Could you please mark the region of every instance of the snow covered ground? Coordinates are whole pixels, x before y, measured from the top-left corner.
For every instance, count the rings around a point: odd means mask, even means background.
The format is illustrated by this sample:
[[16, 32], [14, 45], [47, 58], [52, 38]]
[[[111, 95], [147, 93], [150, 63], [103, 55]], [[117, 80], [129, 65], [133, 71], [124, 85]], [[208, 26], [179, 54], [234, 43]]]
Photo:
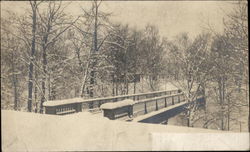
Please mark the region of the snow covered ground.
[[[187, 150], [194, 149], [202, 150], [202, 144], [205, 145], [203, 150], [214, 149], [226, 150], [245, 149], [243, 150], [249, 149], [249, 139], [248, 134], [234, 134], [226, 132], [211, 130], [165, 125], [148, 124], [133, 122], [124, 122], [115, 120], [113, 121], [103, 117], [86, 112], [63, 116], [48, 115], [4, 110], [1, 110], [2, 132], [2, 151], [64, 151], [107, 150], [171, 150], [178, 149]], [[216, 138], [211, 138], [210, 142], [205, 138], [209, 135], [216, 135]], [[225, 135], [231, 135], [238, 140], [237, 142], [231, 138], [225, 137]], [[190, 137], [194, 138], [197, 140], [190, 140]]]

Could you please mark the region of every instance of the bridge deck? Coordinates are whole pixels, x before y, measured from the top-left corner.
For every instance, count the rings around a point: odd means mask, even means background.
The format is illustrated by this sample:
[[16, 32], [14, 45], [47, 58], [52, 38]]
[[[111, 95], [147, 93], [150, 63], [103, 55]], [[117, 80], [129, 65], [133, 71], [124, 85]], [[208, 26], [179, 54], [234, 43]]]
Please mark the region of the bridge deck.
[[159, 110], [158, 111], [154, 111], [147, 114], [136, 117], [131, 121], [135, 122], [139, 122], [146, 119], [151, 117], [162, 113], [176, 108], [182, 106], [186, 104], [188, 102], [183, 102], [181, 103], [180, 103], [173, 105], [170, 106]]

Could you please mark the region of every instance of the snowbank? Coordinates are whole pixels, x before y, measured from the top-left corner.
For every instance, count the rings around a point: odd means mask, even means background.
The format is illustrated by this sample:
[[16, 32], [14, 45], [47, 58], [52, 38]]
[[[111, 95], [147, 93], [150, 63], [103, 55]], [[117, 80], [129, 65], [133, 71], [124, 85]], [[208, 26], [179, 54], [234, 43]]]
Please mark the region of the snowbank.
[[122, 101], [109, 103], [102, 104], [100, 108], [103, 109], [114, 109], [126, 106], [133, 105], [134, 103], [134, 101], [130, 99], [127, 99]]
[[80, 102], [79, 103], [84, 101], [84, 99], [82, 98], [72, 98], [70, 99], [58, 100], [48, 101], [43, 103], [44, 106], [55, 106], [69, 104], [76, 103]]
[[[154, 138], [156, 133], [164, 133], [174, 135], [172, 134], [188, 133], [193, 136], [197, 133], [220, 133], [217, 135], [224, 135], [219, 131], [201, 129], [164, 125], [146, 124], [131, 122], [125, 122], [114, 120], [115, 121], [109, 120], [99, 115], [96, 115], [85, 112], [64, 116], [49, 115], [1, 110], [2, 132], [2, 150], [5, 151], [70, 151], [101, 150], [152, 150], [152, 148], [157, 149], [154, 144], [153, 148], [152, 143], [158, 138]], [[201, 139], [199, 144], [206, 144], [208, 148], [214, 148], [214, 145], [209, 145], [209, 143], [202, 143], [205, 142]], [[173, 139], [172, 141], [176, 145], [181, 145], [181, 141]], [[226, 139], [222, 138], [218, 138], [218, 140], [225, 142]], [[165, 143], [165, 146], [171, 146], [171, 143]]]

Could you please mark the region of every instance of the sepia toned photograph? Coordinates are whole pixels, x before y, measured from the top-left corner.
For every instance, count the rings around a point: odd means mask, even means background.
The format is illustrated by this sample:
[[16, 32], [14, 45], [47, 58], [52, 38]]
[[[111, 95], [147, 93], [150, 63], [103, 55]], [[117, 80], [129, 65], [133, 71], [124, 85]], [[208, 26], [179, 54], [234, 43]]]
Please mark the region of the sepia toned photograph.
[[249, 83], [249, 66], [248, 1], [242, 0], [182, 0], [173, 1], [169, 0], [156, 1], [116, 0], [73, 0], [37, 1], [0, 1], [1, 15], [1, 140], [2, 147], [1, 151], [5, 152], [100, 151], [206, 151], [222, 150], [227, 151], [237, 150], [250, 151]]

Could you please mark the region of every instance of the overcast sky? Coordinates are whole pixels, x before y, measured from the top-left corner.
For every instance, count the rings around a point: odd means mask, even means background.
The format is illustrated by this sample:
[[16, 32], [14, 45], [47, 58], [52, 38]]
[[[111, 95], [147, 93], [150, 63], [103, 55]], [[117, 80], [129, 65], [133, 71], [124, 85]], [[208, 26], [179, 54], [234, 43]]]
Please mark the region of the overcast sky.
[[[188, 32], [191, 38], [200, 33], [204, 30], [203, 26], [209, 21], [212, 26], [220, 33], [223, 29], [222, 19], [225, 17], [225, 12], [231, 11], [232, 7], [229, 1], [153, 1], [104, 1], [102, 4], [100, 9], [105, 12], [112, 12], [113, 14], [111, 20], [115, 22], [128, 23], [132, 27], [136, 27], [139, 29], [143, 28], [147, 24], [152, 24], [158, 27], [160, 32], [160, 36], [165, 36], [171, 39], [177, 34], [181, 32]], [[1, 2], [1, 11], [4, 9], [12, 10], [21, 13], [26, 9], [30, 7], [28, 2], [19, 2]], [[82, 13], [79, 6], [86, 8], [90, 7], [90, 2], [86, 1], [73, 1], [70, 5], [66, 10], [66, 12], [76, 15]]]

